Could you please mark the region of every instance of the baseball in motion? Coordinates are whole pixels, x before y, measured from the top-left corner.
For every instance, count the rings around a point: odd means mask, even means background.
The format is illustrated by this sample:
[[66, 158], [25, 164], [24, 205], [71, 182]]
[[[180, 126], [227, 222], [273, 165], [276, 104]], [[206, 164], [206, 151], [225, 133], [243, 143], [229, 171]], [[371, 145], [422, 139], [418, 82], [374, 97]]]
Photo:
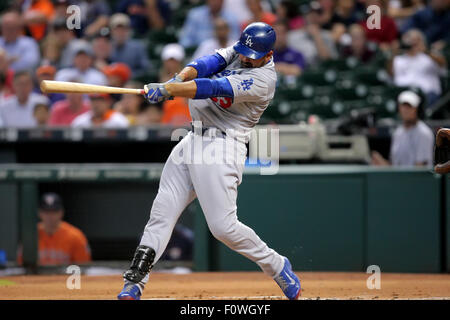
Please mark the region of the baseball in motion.
[[[198, 198], [210, 230], [214, 237], [232, 249], [258, 264], [265, 274], [273, 278], [289, 299], [297, 299], [301, 293], [300, 281], [292, 270], [289, 260], [272, 249], [249, 227], [240, 222], [237, 217], [237, 187], [241, 183], [247, 150], [246, 145], [251, 131], [274, 96], [277, 78], [272, 56], [276, 35], [272, 27], [264, 23], [258, 22], [249, 25], [242, 33], [238, 42], [232, 46], [217, 50], [215, 54], [200, 58], [190, 63], [177, 75], [167, 83], [152, 83], [145, 86], [145, 97], [152, 103], [157, 103], [176, 96], [189, 98], [189, 110], [194, 123], [192, 131], [182, 139], [172, 151], [163, 169], [158, 192], [151, 209], [150, 218], [146, 226], [129, 268], [123, 275], [125, 283], [117, 298], [123, 300], [139, 300], [149, 278], [149, 272], [164, 252], [176, 223], [181, 213], [194, 199]], [[205, 163], [193, 161], [198, 154], [212, 149], [216, 150], [216, 158], [233, 158], [233, 161]], [[203, 139], [211, 131], [213, 135]], [[202, 123], [199, 129], [195, 123]]]

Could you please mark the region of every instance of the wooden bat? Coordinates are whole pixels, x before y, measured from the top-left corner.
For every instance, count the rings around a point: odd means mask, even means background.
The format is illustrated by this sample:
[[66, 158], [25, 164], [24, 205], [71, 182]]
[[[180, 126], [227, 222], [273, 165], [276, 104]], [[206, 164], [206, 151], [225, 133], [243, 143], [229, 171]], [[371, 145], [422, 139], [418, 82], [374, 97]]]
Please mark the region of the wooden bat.
[[41, 91], [44, 93], [101, 93], [124, 94], [143, 94], [145, 93], [144, 89], [123, 88], [107, 86], [87, 84], [74, 82], [57, 81], [43, 80], [40, 85]]

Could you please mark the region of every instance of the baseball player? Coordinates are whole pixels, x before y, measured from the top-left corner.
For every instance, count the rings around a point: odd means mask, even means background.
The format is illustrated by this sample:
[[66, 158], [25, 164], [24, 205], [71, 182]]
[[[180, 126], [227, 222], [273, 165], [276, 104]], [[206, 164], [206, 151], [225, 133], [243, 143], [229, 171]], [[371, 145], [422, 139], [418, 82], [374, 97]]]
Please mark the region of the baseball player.
[[[267, 246], [256, 234], [253, 230], [238, 220], [236, 203], [238, 186], [241, 182], [247, 152], [246, 147], [250, 132], [255, 125], [273, 97], [277, 79], [272, 56], [274, 43], [276, 38], [275, 31], [268, 24], [257, 22], [251, 24], [244, 29], [238, 42], [232, 46], [217, 50], [215, 54], [202, 57], [190, 63], [177, 75], [171, 80], [165, 83], [152, 83], [145, 86], [146, 97], [152, 104], [177, 96], [189, 98], [189, 108], [194, 124], [202, 123], [201, 128], [193, 124], [193, 129], [173, 149], [162, 171], [158, 193], [152, 205], [150, 216], [139, 245], [136, 250], [130, 268], [124, 274], [125, 285], [117, 298], [123, 300], [139, 300], [149, 276], [149, 272], [165, 250], [173, 229], [181, 213], [189, 203], [198, 198], [210, 230], [215, 237], [230, 248], [258, 264], [264, 273], [272, 277], [289, 299], [297, 299], [301, 293], [300, 281], [294, 273], [288, 259]], [[213, 149], [217, 161], [200, 161]]]

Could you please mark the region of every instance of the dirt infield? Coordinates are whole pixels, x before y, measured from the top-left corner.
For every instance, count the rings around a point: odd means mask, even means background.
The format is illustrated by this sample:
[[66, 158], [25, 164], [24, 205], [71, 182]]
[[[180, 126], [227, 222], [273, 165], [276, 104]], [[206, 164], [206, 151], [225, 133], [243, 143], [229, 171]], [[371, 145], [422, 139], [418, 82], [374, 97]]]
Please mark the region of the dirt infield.
[[[381, 290], [367, 290], [366, 282], [369, 275], [364, 273], [306, 273], [296, 273], [301, 277], [303, 290], [302, 299], [450, 299], [450, 274], [381, 274]], [[252, 272], [228, 273], [220, 273], [194, 273], [181, 275], [162, 273], [153, 273], [150, 280], [142, 299], [284, 299], [282, 293], [273, 280], [261, 273]], [[120, 276], [81, 276], [81, 289], [70, 290], [65, 287], [68, 276], [60, 275], [57, 276], [14, 276], [0, 278], [0, 299], [115, 299], [122, 286], [122, 280]]]

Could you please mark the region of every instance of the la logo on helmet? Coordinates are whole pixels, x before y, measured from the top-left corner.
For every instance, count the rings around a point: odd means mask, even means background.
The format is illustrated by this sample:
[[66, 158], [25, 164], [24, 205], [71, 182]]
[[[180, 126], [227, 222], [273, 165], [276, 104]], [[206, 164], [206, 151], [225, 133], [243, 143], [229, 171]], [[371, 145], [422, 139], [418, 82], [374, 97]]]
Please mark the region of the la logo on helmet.
[[254, 44], [252, 43], [250, 35], [247, 35], [247, 38], [245, 44], [249, 46], [250, 47]]

